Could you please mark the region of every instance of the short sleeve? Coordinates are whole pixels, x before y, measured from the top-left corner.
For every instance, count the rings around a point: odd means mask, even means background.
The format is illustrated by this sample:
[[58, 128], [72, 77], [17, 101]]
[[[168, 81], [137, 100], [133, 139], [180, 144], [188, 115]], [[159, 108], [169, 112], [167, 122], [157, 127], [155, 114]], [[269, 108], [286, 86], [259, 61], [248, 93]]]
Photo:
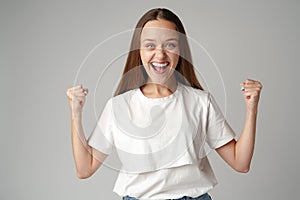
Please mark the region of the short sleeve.
[[106, 104], [101, 114], [100, 118], [99, 118], [95, 127], [93, 131], [88, 140], [88, 144], [92, 147], [103, 153], [108, 154], [110, 154], [112, 150], [113, 144], [114, 144], [112, 132], [112, 100], [110, 99]]
[[207, 120], [206, 137], [206, 141], [208, 144], [210, 148], [215, 149], [220, 147], [231, 141], [235, 136], [235, 134], [233, 130], [228, 123], [222, 113], [217, 103], [214, 98], [211, 94], [209, 94], [208, 99], [208, 115]]

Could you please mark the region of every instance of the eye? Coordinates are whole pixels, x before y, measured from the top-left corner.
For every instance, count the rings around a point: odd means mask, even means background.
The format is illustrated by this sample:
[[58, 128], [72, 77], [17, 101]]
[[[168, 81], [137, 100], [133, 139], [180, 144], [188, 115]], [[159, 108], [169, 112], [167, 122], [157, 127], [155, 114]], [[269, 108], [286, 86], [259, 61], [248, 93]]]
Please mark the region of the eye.
[[155, 47], [155, 45], [151, 43], [147, 44], [144, 46], [148, 49], [154, 49]]
[[164, 46], [168, 49], [172, 49], [176, 47], [176, 44], [174, 43], [168, 43]]

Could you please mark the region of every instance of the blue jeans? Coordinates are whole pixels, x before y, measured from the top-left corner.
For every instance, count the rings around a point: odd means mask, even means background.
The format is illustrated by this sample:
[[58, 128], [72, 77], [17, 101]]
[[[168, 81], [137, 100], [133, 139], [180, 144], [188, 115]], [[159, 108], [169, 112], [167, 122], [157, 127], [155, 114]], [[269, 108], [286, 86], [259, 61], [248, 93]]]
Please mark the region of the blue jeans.
[[[210, 196], [210, 194], [209, 196], [206, 192], [206, 194], [204, 194], [198, 197], [192, 198], [194, 197], [189, 197], [185, 196], [178, 199], [173, 199], [176, 200], [212, 200]], [[132, 197], [128, 196], [124, 196], [122, 200], [137, 200], [139, 199]]]

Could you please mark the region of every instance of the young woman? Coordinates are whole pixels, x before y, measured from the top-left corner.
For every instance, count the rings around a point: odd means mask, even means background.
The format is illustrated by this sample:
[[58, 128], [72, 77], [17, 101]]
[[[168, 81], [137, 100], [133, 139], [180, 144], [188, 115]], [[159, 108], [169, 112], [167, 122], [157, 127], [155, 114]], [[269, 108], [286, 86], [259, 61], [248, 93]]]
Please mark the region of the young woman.
[[211, 94], [203, 90], [195, 74], [191, 59], [191, 55], [184, 28], [179, 18], [169, 10], [159, 8], [148, 11], [139, 21], [134, 32], [130, 49], [121, 80], [114, 96], [108, 101], [90, 138], [86, 140], [82, 126], [82, 112], [88, 90], [80, 85], [68, 89], [67, 94], [71, 108], [72, 124], [72, 143], [78, 178], [86, 178], [92, 175], [101, 165], [112, 150], [116, 149], [122, 165], [114, 190], [118, 194], [125, 200], [146, 199], [187, 199], [206, 200], [211, 198], [207, 193], [214, 187], [217, 182], [205, 152], [205, 144], [216, 151], [234, 170], [244, 173], [249, 170], [254, 148], [258, 103], [262, 86], [258, 81], [248, 79], [241, 83], [242, 90], [246, 105], [246, 116], [244, 128], [238, 140], [234, 140], [235, 134], [225, 119]]

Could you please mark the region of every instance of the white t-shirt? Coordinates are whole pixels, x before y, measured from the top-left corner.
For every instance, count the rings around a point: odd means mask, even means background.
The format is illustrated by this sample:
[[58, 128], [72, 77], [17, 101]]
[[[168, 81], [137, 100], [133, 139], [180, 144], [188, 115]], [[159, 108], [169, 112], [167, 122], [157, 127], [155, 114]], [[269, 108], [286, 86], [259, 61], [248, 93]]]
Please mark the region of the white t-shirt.
[[115, 150], [119, 158], [122, 165], [116, 182], [113, 191], [122, 196], [127, 195], [141, 199], [172, 199], [184, 196], [196, 197], [209, 191], [217, 182], [214, 174], [206, 156], [209, 150], [220, 147], [233, 139], [235, 134], [228, 124], [214, 99], [210, 93], [205, 91], [200, 90], [178, 83], [178, 87], [174, 93], [166, 97], [160, 98], [149, 98], [143, 95], [140, 88], [135, 89], [114, 97], [108, 101], [101, 115], [95, 128], [88, 141], [89, 145], [103, 153], [110, 154]]

